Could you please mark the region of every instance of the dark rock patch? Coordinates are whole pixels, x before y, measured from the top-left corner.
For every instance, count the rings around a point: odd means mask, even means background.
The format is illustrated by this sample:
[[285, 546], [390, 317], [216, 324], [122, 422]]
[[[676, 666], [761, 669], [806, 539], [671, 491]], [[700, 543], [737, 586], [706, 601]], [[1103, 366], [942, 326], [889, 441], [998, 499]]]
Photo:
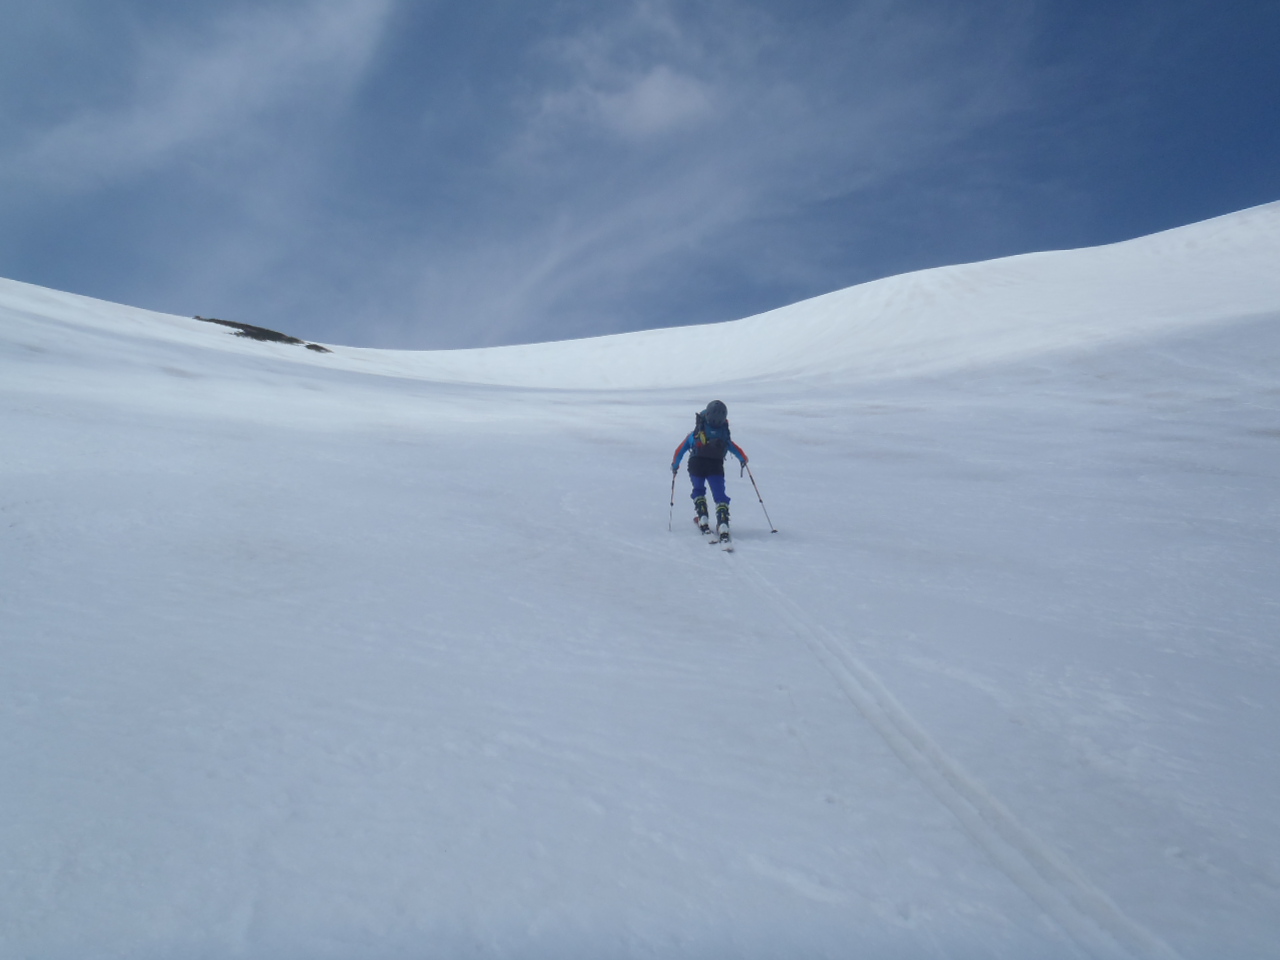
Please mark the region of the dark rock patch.
[[245, 337], [265, 342], [277, 342], [290, 344], [303, 345], [308, 349], [318, 352], [327, 353], [333, 352], [322, 345], [307, 342], [298, 338], [266, 328], [240, 322], [204, 317], [197, 315], [194, 319], [205, 322], [213, 323], [232, 328], [236, 336]]

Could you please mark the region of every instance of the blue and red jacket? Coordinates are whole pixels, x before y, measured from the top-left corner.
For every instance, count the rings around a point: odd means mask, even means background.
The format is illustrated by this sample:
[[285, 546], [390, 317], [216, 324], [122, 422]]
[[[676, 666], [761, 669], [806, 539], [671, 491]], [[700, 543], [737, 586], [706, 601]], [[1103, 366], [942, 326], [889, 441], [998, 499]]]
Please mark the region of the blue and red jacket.
[[689, 469], [691, 475], [706, 477], [724, 475], [724, 460], [728, 453], [732, 453], [744, 466], [749, 460], [744, 450], [730, 439], [725, 450], [717, 453], [699, 444], [695, 431], [689, 433], [675, 451], [672, 462], [672, 471], [676, 472], [685, 453], [690, 452]]

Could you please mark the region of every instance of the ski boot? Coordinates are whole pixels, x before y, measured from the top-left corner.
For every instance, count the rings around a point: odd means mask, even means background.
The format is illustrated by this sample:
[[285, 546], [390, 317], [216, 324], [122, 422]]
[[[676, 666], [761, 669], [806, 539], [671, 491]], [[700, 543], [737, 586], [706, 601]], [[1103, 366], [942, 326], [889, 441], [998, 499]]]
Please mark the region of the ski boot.
[[728, 542], [730, 538], [729, 515], [729, 505], [726, 503], [718, 503], [716, 512], [717, 518], [717, 532], [721, 542]]
[[711, 532], [709, 521], [707, 501], [705, 497], [699, 497], [694, 500], [696, 513], [694, 521], [703, 535], [709, 535]]

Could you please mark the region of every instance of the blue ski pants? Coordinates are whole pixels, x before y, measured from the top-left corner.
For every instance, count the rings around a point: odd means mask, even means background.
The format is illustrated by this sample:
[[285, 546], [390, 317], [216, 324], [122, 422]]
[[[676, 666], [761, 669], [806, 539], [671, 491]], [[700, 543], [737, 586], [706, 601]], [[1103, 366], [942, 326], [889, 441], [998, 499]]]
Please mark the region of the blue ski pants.
[[731, 501], [725, 490], [725, 477], [721, 475], [713, 475], [705, 477], [690, 473], [690, 478], [692, 482], [692, 488], [691, 499], [695, 500], [706, 495], [706, 485], [710, 486], [714, 502], [727, 504]]

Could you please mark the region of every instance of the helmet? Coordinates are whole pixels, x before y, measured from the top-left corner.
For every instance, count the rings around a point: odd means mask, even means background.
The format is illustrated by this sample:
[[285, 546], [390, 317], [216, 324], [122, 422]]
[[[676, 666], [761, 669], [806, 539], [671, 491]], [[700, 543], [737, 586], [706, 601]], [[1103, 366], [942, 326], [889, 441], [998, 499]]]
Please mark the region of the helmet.
[[727, 421], [727, 407], [721, 400], [713, 400], [708, 404], [703, 413], [704, 418], [708, 423], [715, 424], [721, 424]]

